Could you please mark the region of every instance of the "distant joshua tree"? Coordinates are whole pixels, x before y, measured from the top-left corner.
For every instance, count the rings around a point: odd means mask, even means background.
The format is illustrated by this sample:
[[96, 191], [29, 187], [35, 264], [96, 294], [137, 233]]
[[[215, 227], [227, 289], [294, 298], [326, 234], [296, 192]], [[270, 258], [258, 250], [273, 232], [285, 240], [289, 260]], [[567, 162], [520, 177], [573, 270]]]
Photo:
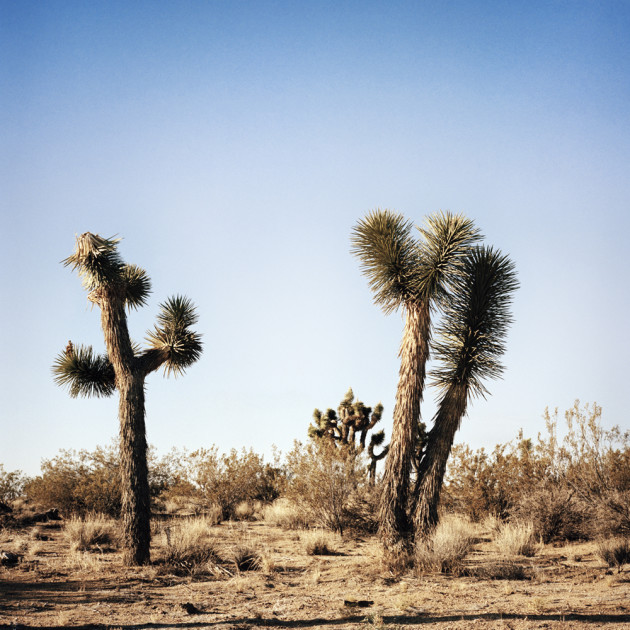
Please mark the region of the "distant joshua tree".
[[[360, 453], [365, 450], [368, 432], [381, 420], [383, 409], [381, 402], [373, 408], [365, 406], [363, 402], [354, 400], [354, 394], [351, 387], [339, 405], [337, 412], [330, 408], [323, 414], [319, 409], [314, 409], [313, 418], [314, 424], [309, 425], [309, 436], [313, 439], [328, 439], [342, 447], [357, 447]], [[380, 453], [376, 454], [375, 449], [383, 444], [385, 437], [384, 429], [370, 435], [367, 452], [370, 462], [368, 469], [369, 473], [369, 480], [371, 485], [375, 484], [377, 462], [386, 456], [390, 445], [384, 446]], [[356, 444], [358, 435], [358, 447]]]
[[405, 315], [405, 326], [400, 349], [400, 370], [394, 410], [390, 447], [385, 466], [379, 514], [379, 535], [384, 544], [389, 547], [400, 544], [407, 545], [412, 537], [412, 520], [408, 512], [410, 493], [410, 481], [417, 444], [420, 414], [431, 335], [431, 313], [448, 295], [449, 281], [459, 274], [464, 256], [472, 245], [482, 237], [472, 221], [461, 215], [438, 213], [428, 217], [424, 228], [419, 229], [419, 240], [412, 235], [413, 224], [402, 215], [386, 210], [378, 210], [370, 213], [354, 227], [352, 238], [352, 253], [359, 258], [363, 272], [368, 278], [376, 302], [387, 315], [401, 308]]
[[150, 291], [150, 279], [143, 269], [123, 262], [117, 250], [118, 239], [107, 239], [88, 232], [77, 237], [74, 253], [62, 262], [77, 271], [88, 294], [88, 300], [99, 307], [107, 354], [97, 356], [90, 346], [76, 346], [70, 341], [65, 350], [56, 357], [53, 368], [56, 384], [69, 387], [70, 396], [111, 396], [117, 389], [119, 396], [120, 447], [124, 560], [126, 564], [144, 564], [150, 561], [150, 503], [148, 478], [144, 388], [147, 375], [163, 366], [166, 375], [182, 373], [201, 356], [202, 348], [200, 335], [189, 328], [197, 322], [195, 307], [189, 299], [181, 296], [172, 297], [162, 304], [155, 328], [147, 333], [148, 348], [143, 350], [131, 342], [129, 335], [125, 309], [135, 309], [145, 304]]

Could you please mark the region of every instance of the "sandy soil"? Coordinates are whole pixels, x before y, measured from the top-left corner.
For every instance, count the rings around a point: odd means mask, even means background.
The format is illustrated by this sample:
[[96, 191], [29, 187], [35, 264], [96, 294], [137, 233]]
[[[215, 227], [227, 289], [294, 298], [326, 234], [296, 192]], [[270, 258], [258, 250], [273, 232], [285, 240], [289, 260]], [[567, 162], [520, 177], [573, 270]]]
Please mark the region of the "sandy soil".
[[[630, 628], [630, 566], [620, 573], [610, 571], [595, 557], [593, 544], [573, 544], [562, 547], [547, 546], [533, 558], [508, 559], [500, 555], [491, 540], [482, 532], [467, 562], [468, 575], [458, 577], [438, 574], [393, 576], [382, 567], [378, 546], [372, 537], [328, 536], [336, 555], [314, 556], [305, 553], [305, 532], [288, 531], [261, 523], [223, 523], [211, 531], [224, 558], [234, 546], [245, 542], [264, 553], [265, 562], [260, 570], [239, 573], [227, 560], [212, 575], [175, 575], [158, 562], [166, 538], [158, 527], [154, 536], [153, 565], [140, 568], [124, 568], [117, 552], [71, 553], [58, 523], [39, 525], [36, 537], [28, 531], [0, 531], [0, 550], [20, 550], [24, 557], [18, 566], [0, 568], [0, 627], [97, 628], [188, 628], [241, 629], [262, 627], [397, 630], [404, 628], [475, 629], [498, 628], [522, 629]], [[523, 579], [491, 579], [505, 563], [523, 567]], [[347, 605], [363, 601], [366, 607]]]

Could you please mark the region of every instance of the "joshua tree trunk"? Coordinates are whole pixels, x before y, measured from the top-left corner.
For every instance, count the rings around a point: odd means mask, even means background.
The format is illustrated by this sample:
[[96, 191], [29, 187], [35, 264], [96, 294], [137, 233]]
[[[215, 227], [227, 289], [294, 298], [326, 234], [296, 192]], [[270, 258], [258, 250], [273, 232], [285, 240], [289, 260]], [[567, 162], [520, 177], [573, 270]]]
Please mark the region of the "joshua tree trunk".
[[117, 295], [115, 287], [94, 292], [89, 298], [101, 307], [101, 320], [108, 356], [114, 368], [119, 396], [120, 449], [124, 562], [129, 565], [147, 563], [150, 559], [150, 498], [148, 476], [144, 397], [144, 374], [135, 360], [127, 325], [124, 299]]
[[467, 389], [464, 384], [458, 383], [449, 388], [443, 398], [435, 418], [434, 428], [428, 433], [425, 453], [420, 465], [416, 493], [417, 502], [415, 506], [414, 521], [416, 540], [425, 539], [430, 535], [437, 525], [439, 520], [438, 510], [441, 490], [448, 460], [457, 430], [465, 413], [467, 404]]
[[144, 384], [142, 378], [132, 374], [120, 388], [119, 414], [120, 426], [120, 447], [123, 537], [124, 563], [130, 565], [139, 565], [148, 563], [150, 559], [150, 498], [148, 476], [144, 402]]
[[401, 363], [393, 419], [393, 425], [390, 446], [385, 466], [379, 514], [379, 534], [382, 541], [386, 546], [407, 543], [412, 532], [410, 519], [407, 513], [412, 456], [414, 451], [415, 428], [420, 416], [420, 407], [425, 377], [425, 368], [429, 352], [430, 330], [430, 315], [429, 304], [426, 299], [418, 304], [407, 304], [406, 309], [406, 322], [400, 352]]

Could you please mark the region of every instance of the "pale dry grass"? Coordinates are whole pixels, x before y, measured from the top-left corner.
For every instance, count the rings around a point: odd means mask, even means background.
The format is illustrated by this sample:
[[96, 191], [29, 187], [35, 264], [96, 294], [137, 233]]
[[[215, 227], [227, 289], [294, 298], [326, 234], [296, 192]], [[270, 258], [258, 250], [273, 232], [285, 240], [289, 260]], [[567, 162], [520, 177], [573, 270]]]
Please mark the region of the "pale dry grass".
[[177, 572], [183, 572], [193, 573], [211, 568], [216, 563], [218, 556], [216, 543], [211, 534], [211, 529], [214, 525], [214, 519], [202, 516], [187, 518], [174, 524], [164, 527], [165, 548], [163, 562]]
[[433, 572], [457, 574], [461, 573], [463, 569], [463, 562], [472, 547], [474, 536], [473, 528], [470, 522], [463, 518], [454, 516], [443, 518], [429, 539], [425, 542], [417, 544], [415, 556], [416, 567], [419, 572]]
[[315, 530], [317, 531], [308, 532], [301, 536], [305, 551], [309, 555], [334, 555], [336, 552], [336, 544], [338, 543], [339, 539], [338, 535], [322, 530]]
[[304, 511], [287, 499], [279, 499], [270, 505], [266, 506], [263, 510], [263, 520], [268, 524], [274, 525], [288, 529], [306, 529], [310, 526], [310, 522]]
[[497, 536], [500, 531], [502, 526], [504, 523], [502, 520], [493, 514], [489, 514], [483, 519], [482, 524], [483, 529], [487, 531], [493, 538]]
[[72, 550], [65, 559], [65, 565], [66, 569], [77, 572], [97, 573], [102, 571], [106, 566], [99, 554], [95, 554], [88, 551]]
[[519, 556], [533, 557], [541, 548], [540, 542], [536, 540], [535, 530], [532, 523], [518, 522], [512, 523], [504, 523], [500, 525], [494, 541], [500, 552], [509, 556]]
[[101, 515], [90, 515], [82, 518], [78, 517], [73, 517], [65, 522], [64, 527], [64, 536], [69, 545], [71, 552], [82, 551], [87, 551], [94, 548], [101, 550], [102, 548], [115, 546], [118, 538], [116, 521], [108, 517]]

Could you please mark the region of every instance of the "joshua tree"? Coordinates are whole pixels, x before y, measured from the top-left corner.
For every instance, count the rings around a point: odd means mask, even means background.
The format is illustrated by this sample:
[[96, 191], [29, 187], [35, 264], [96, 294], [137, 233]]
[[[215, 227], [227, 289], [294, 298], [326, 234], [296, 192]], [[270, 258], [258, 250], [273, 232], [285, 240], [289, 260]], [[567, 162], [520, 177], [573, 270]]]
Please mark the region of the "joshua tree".
[[[313, 417], [314, 423], [309, 426], [308, 435], [313, 439], [328, 439], [341, 447], [349, 447], [356, 448], [356, 439], [358, 435], [358, 452], [364, 452], [366, 444], [367, 435], [382, 418], [383, 407], [381, 403], [377, 404], [374, 409], [365, 406], [363, 402], [354, 400], [354, 394], [351, 387], [338, 407], [337, 412], [329, 408], [324, 414], [318, 409], [314, 410]], [[377, 462], [385, 457], [390, 447], [386, 445], [381, 452], [376, 455], [375, 448], [383, 444], [386, 434], [381, 430], [371, 435], [368, 447], [368, 455], [371, 461], [368, 467], [370, 484], [374, 486]]]
[[88, 294], [88, 300], [99, 307], [107, 354], [97, 356], [90, 347], [75, 347], [70, 341], [65, 350], [56, 357], [53, 368], [56, 383], [69, 388], [71, 396], [111, 396], [117, 389], [119, 396], [120, 446], [124, 559], [127, 564], [144, 564], [150, 560], [150, 509], [145, 422], [144, 386], [147, 375], [164, 365], [165, 375], [182, 373], [199, 358], [202, 350], [200, 335], [189, 329], [198, 319], [191, 301], [183, 296], [171, 297], [162, 305], [155, 328], [147, 333], [148, 349], [142, 350], [131, 342], [127, 325], [125, 308], [134, 309], [144, 305], [150, 292], [150, 279], [143, 269], [123, 262], [117, 250], [118, 239], [106, 239], [89, 232], [77, 237], [75, 252], [62, 263], [77, 271]]
[[425, 368], [429, 353], [432, 308], [441, 305], [448, 293], [449, 283], [461, 273], [462, 257], [474, 243], [480, 239], [480, 234], [471, 221], [463, 216], [449, 213], [437, 213], [427, 218], [425, 227], [420, 229], [420, 241], [412, 236], [412, 223], [399, 214], [386, 210], [377, 210], [369, 214], [354, 227], [352, 238], [352, 251], [360, 260], [363, 272], [368, 278], [375, 302], [388, 314], [402, 308], [405, 314], [405, 326], [399, 354], [401, 361], [393, 418], [393, 429], [384, 473], [379, 516], [379, 533], [382, 541], [388, 546], [407, 542], [412, 532], [408, 508], [410, 476], [415, 449], [425, 377]]
[[440, 364], [431, 381], [441, 389], [441, 395], [433, 426], [428, 435], [424, 455], [420, 463], [416, 488], [416, 503], [414, 521], [416, 538], [426, 538], [438, 524], [438, 509], [440, 493], [447, 463], [456, 432], [466, 411], [469, 398], [476, 396], [484, 396], [488, 393], [482, 379], [499, 377], [504, 369], [498, 360], [505, 350], [504, 339], [511, 320], [510, 307], [513, 293], [518, 286], [513, 263], [499, 252], [487, 247], [474, 247], [466, 257], [460, 273], [454, 278], [452, 295], [446, 306], [443, 320], [437, 331], [437, 340], [433, 345], [434, 353]]

